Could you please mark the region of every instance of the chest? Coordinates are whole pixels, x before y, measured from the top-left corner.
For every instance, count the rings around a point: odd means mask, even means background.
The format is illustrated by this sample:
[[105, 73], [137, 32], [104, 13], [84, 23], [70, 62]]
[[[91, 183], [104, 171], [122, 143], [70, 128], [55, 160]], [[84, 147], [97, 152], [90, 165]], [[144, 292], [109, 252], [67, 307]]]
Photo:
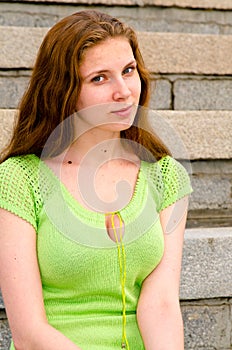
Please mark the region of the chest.
[[96, 167], [92, 166], [83, 166], [72, 164], [62, 165], [59, 177], [61, 181], [75, 199], [79, 203], [85, 208], [97, 212], [103, 212], [105, 213], [118, 211], [129, 203], [133, 195], [137, 180], [139, 171], [138, 165], [130, 162], [123, 162], [119, 160], [114, 160]]

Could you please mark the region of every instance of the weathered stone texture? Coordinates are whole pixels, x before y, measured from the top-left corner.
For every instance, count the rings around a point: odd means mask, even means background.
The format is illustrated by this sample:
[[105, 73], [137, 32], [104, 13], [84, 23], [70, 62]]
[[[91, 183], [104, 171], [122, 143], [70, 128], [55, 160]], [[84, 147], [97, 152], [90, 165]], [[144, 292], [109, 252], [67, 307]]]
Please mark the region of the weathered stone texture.
[[0, 30], [1, 31], [0, 44], [1, 49], [0, 56], [0, 68], [32, 68], [35, 60], [36, 54], [43, 39], [43, 38], [47, 32], [48, 28], [39, 28], [17, 27], [1, 27]]
[[226, 227], [224, 228], [210, 228], [188, 229], [185, 233], [185, 240], [183, 254], [183, 258], [182, 273], [180, 295], [182, 300], [227, 297], [232, 297], [232, 266], [231, 262], [232, 240], [232, 227]]
[[[183, 7], [202, 8], [206, 8], [210, 9], [214, 8], [223, 9], [232, 9], [232, 5], [230, 0], [219, 0], [221, 1], [215, 0], [176, 0], [59, 0], [60, 3], [87, 4], [95, 4], [118, 5], [129, 5], [127, 6], [135, 5], [142, 6], [146, 5], [163, 6], [174, 6]], [[36, 3], [40, 2], [49, 3], [56, 2], [53, 0], [21, 0], [21, 2], [32, 2]]]
[[232, 110], [232, 81], [230, 80], [219, 79], [215, 80], [209, 79], [201, 79], [197, 80], [189, 79], [182, 79], [174, 81], [174, 109], [177, 110]]
[[28, 84], [29, 77], [1, 77], [0, 75], [0, 108], [16, 108]]
[[191, 196], [190, 207], [189, 205], [190, 210], [207, 209], [225, 209], [232, 208], [232, 174], [225, 176], [217, 176], [213, 175], [209, 176], [201, 176], [200, 174], [196, 176], [192, 176], [191, 180], [194, 191]]
[[150, 107], [151, 109], [160, 110], [167, 110], [171, 109], [172, 99], [171, 89], [172, 89], [171, 83], [167, 80], [163, 79], [157, 79], [156, 81], [152, 81], [151, 88], [151, 96]]
[[187, 155], [187, 159], [228, 159], [232, 158], [232, 112], [228, 111], [155, 111], [151, 113], [151, 119], [154, 129], [169, 147], [176, 158], [184, 158], [183, 155]]
[[12, 134], [12, 130], [14, 122], [14, 120], [16, 112], [15, 110], [0, 110], [0, 131], [1, 129], [0, 136], [0, 150], [2, 150], [9, 140]]
[[[205, 74], [232, 74], [232, 67], [230, 58], [232, 54], [232, 35], [227, 36], [192, 34], [166, 33], [159, 33], [139, 32], [138, 37], [145, 62], [149, 70], [154, 73], [175, 73], [180, 74], [184, 73]], [[10, 27], [1, 27], [2, 35], [0, 41], [1, 48], [0, 59], [0, 68], [32, 68], [37, 51], [48, 28]]]
[[230, 340], [230, 333], [231, 329], [230, 318], [230, 307], [226, 301], [221, 305], [217, 305], [217, 299], [210, 304], [208, 300], [199, 303], [193, 302], [191, 304], [183, 303], [181, 304], [181, 308], [184, 322], [185, 338], [185, 348], [189, 350], [196, 350], [205, 349], [210, 350], [218, 349], [229, 350], [231, 345]]
[[6, 319], [1, 319], [0, 317], [0, 349], [3, 350], [8, 350], [10, 345], [11, 338], [11, 334], [10, 332], [8, 323]]
[[215, 0], [150, 0], [153, 4], [163, 6], [176, 6], [181, 7], [200, 8], [205, 8], [210, 9], [214, 8], [223, 9], [231, 9], [232, 5], [230, 0], [219, 0], [221, 1]]
[[[168, 7], [125, 7], [119, 6], [111, 7], [102, 5], [100, 8], [101, 11], [108, 13], [119, 18], [139, 31], [168, 32], [198, 33], [211, 34], [232, 34], [232, 11], [220, 11], [216, 10], [210, 11]], [[62, 18], [75, 12], [85, 9], [89, 9], [88, 5], [68, 4], [64, 6], [61, 4], [47, 4], [13, 3], [0, 3], [0, 25], [9, 26], [49, 27], [50, 27]], [[91, 6], [91, 9], [95, 9], [99, 10], [99, 6]]]
[[151, 72], [162, 73], [174, 73], [179, 74], [183, 73], [206, 74], [230, 74], [232, 68], [228, 54], [232, 53], [232, 36], [203, 35], [197, 34], [162, 33], [147, 33], [139, 33], [141, 50], [144, 55], [145, 62]]

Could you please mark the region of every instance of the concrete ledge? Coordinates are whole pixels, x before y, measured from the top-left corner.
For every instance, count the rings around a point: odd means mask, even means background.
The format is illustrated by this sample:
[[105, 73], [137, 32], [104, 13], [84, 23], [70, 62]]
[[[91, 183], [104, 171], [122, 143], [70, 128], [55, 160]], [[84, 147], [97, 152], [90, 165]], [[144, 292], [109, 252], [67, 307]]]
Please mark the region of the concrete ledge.
[[[182, 74], [186, 73], [193, 74], [210, 74], [225, 75], [232, 74], [232, 67], [230, 58], [232, 54], [232, 35], [217, 35], [195, 34], [165, 33], [139, 32], [138, 37], [145, 62], [151, 73], [176, 74]], [[0, 43], [1, 48], [0, 59], [0, 68], [7, 69], [13, 69], [24, 68], [31, 69], [33, 65], [38, 49], [48, 29], [49, 28], [21, 27], [3, 27], [0, 27], [1, 34]]]
[[[232, 111], [151, 111], [150, 114], [151, 121], [153, 121], [154, 129], [172, 151], [173, 156], [176, 158], [185, 158], [193, 160], [202, 159], [232, 159]], [[0, 135], [0, 150], [7, 142], [11, 133], [16, 110], [12, 109], [0, 109], [0, 128], [2, 132]]]
[[232, 297], [232, 266], [231, 262], [232, 242], [232, 227], [226, 227], [224, 228], [208, 228], [190, 229], [186, 230], [183, 257], [183, 261], [181, 285], [180, 297], [182, 300], [201, 299], [215, 298], [228, 297]]
[[[93, 4], [116, 5], [125, 5], [132, 6], [136, 5], [141, 6], [150, 5], [157, 6], [173, 7], [178, 7], [187, 8], [185, 7], [194, 8], [219, 9], [232, 9], [232, 5], [230, 0], [219, 0], [221, 1], [215, 0], [177, 0], [60, 0], [56, 1], [52, 0], [20, 0], [21, 3], [25, 2], [36, 3], [40, 2], [41, 3], [57, 3], [57, 2], [65, 4], [89, 4], [87, 5]], [[12, 0], [15, 1], [17, 0]]]

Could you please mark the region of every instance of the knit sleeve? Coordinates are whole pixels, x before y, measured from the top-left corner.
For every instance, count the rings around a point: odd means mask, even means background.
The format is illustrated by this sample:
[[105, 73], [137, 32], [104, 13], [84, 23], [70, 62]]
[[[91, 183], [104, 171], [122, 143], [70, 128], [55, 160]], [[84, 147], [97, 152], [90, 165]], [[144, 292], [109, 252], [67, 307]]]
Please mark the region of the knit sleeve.
[[11, 212], [30, 223], [35, 229], [37, 228], [36, 211], [35, 188], [33, 185], [33, 173], [30, 162], [30, 158], [24, 157], [13, 157], [8, 159], [0, 165], [0, 207], [7, 210]]
[[189, 176], [184, 166], [177, 161], [173, 158], [169, 156], [162, 158], [160, 162], [159, 162], [162, 181], [163, 182], [162, 187], [162, 193], [160, 205], [159, 212], [169, 206], [173, 204], [180, 199], [191, 193], [192, 189]]

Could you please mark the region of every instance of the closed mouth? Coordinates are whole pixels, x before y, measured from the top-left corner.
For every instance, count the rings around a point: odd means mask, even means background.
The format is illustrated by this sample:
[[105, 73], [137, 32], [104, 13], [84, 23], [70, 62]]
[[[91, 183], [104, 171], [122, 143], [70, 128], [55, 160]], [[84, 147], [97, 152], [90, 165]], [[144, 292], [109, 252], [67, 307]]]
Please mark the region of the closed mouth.
[[130, 105], [126, 107], [119, 110], [115, 110], [111, 112], [113, 113], [124, 113], [128, 111], [132, 108], [132, 105]]

